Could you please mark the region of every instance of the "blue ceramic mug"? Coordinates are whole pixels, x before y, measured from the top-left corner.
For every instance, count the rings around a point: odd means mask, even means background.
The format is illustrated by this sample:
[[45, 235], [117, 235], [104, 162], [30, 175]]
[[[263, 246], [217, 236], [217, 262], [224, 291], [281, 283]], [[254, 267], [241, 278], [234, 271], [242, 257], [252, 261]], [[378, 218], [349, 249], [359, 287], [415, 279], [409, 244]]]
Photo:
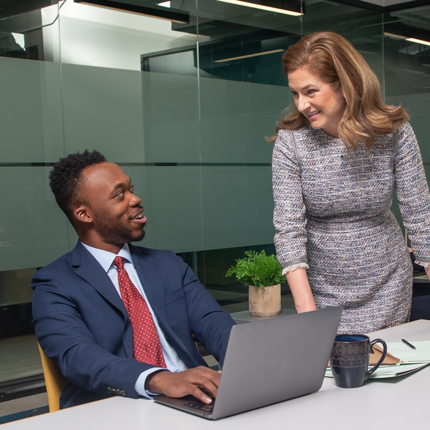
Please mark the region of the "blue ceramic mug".
[[[369, 375], [373, 373], [380, 365], [384, 360], [387, 353], [387, 344], [381, 339], [377, 339], [370, 341], [369, 337], [365, 335], [353, 334], [352, 335], [344, 334], [336, 336], [330, 358], [330, 364], [333, 377], [335, 382], [338, 387], [347, 388], [353, 388], [362, 386], [367, 379]], [[369, 370], [369, 353], [374, 353], [372, 347], [376, 343], [380, 343], [383, 347], [383, 352], [381, 357], [377, 364]]]

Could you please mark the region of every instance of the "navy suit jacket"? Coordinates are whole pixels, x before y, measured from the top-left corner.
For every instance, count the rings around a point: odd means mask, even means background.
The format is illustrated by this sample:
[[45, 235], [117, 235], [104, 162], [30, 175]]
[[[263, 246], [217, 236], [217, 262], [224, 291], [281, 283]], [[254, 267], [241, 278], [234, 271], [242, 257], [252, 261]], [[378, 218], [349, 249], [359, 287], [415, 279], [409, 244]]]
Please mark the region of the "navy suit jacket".
[[[46, 355], [57, 364], [70, 383], [61, 395], [60, 406], [64, 408], [108, 397], [117, 394], [137, 398], [134, 383], [140, 374], [153, 366], [136, 361], [133, 357], [133, 342], [131, 322], [121, 299], [107, 273], [79, 241], [74, 249], [49, 265], [36, 272], [32, 279], [33, 297], [33, 322], [38, 340]], [[183, 260], [170, 251], [156, 250], [129, 245], [134, 265], [151, 306], [168, 341], [189, 368], [207, 364], [198, 352], [192, 335], [222, 363], [224, 358], [230, 331], [234, 322], [228, 313], [223, 311]]]

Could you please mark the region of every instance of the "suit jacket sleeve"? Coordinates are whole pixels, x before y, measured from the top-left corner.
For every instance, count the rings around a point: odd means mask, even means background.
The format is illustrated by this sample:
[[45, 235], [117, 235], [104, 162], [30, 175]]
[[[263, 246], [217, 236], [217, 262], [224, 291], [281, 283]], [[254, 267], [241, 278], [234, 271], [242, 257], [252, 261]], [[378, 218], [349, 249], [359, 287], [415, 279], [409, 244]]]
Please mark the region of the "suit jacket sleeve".
[[182, 274], [182, 285], [185, 296], [191, 333], [194, 335], [195, 340], [197, 340], [218, 360], [221, 365], [223, 364], [230, 332], [232, 327], [235, 323], [229, 314], [221, 308], [213, 297], [208, 292], [188, 265], [185, 264], [181, 258], [173, 254]]

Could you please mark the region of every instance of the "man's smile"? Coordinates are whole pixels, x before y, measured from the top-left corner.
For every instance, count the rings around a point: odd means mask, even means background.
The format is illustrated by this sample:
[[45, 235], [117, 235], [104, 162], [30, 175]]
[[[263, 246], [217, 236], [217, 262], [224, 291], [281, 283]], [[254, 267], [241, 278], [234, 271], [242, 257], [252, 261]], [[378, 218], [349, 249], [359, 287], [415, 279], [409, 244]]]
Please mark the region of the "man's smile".
[[137, 213], [130, 217], [131, 221], [132, 220], [138, 221], [142, 223], [146, 223], [147, 219], [146, 216], [143, 215], [143, 208], [137, 212]]

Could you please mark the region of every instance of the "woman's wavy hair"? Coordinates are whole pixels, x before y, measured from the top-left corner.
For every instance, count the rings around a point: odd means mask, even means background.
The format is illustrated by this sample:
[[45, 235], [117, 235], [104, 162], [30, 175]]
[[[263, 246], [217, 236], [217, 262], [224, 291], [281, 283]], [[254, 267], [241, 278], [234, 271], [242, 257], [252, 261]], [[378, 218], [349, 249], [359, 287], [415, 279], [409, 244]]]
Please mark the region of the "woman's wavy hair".
[[[317, 76], [323, 81], [332, 85], [334, 89], [342, 88], [346, 103], [346, 107], [338, 128], [340, 137], [348, 149], [355, 151], [358, 146], [358, 141], [363, 142], [369, 150], [374, 146], [374, 136], [389, 134], [398, 129], [409, 117], [406, 111], [400, 106], [388, 106], [383, 101], [378, 79], [359, 52], [345, 38], [333, 32], [316, 32], [302, 38], [298, 43], [289, 47], [283, 56], [283, 68], [285, 76], [301, 67], [308, 67], [309, 71]], [[276, 132], [282, 129], [295, 130], [309, 124], [308, 118], [295, 108], [277, 125]]]

